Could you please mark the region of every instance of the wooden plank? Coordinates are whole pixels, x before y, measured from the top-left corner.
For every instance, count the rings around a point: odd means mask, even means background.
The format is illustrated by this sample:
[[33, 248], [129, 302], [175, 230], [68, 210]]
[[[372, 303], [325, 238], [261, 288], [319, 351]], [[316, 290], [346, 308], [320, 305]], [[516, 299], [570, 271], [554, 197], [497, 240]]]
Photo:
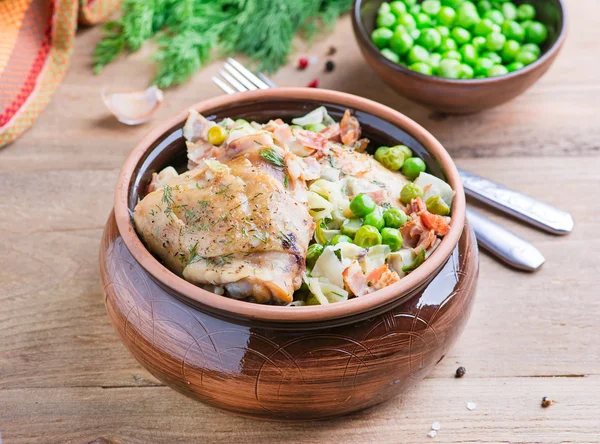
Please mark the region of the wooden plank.
[[[181, 442], [228, 443], [290, 442], [299, 443], [421, 443], [429, 441], [427, 435], [433, 422], [440, 421], [441, 429], [433, 442], [441, 443], [470, 442], [486, 443], [517, 442], [556, 443], [574, 442], [599, 443], [598, 420], [593, 413], [600, 383], [600, 377], [580, 378], [575, 386], [571, 378], [501, 378], [484, 380], [467, 376], [459, 380], [453, 378], [427, 379], [416, 389], [389, 402], [346, 418], [321, 422], [293, 423], [258, 422], [224, 413], [195, 402], [165, 387], [103, 389], [99, 388], [8, 389], [0, 391], [2, 402], [0, 410], [2, 436], [8, 444], [28, 444], [32, 442], [57, 443], [166, 443]], [[550, 396], [558, 402], [545, 410], [539, 405], [543, 396]], [[466, 402], [474, 402], [478, 405], [472, 412], [466, 408]]]

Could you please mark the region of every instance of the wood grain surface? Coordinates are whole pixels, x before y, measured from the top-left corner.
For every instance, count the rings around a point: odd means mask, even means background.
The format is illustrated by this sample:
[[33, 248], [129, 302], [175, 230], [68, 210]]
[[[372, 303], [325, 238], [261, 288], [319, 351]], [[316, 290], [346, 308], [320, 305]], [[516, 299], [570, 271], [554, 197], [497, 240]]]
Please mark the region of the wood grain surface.
[[[128, 354], [108, 322], [98, 277], [98, 253], [101, 231], [112, 206], [112, 194], [119, 168], [136, 141], [158, 121], [203, 98], [220, 94], [207, 80], [219, 67], [213, 63], [186, 85], [167, 92], [164, 105], [151, 123], [135, 128], [124, 127], [107, 114], [99, 95], [103, 85], [144, 88], [152, 77], [147, 50], [123, 59], [96, 78], [90, 75], [90, 53], [100, 34], [97, 28], [79, 31], [70, 71], [47, 110], [28, 133], [0, 152], [0, 434], [3, 443], [172, 443], [176, 442], [225, 443], [304, 442], [308, 443], [535, 442], [600, 442], [600, 333], [598, 285], [600, 270], [600, 201], [597, 196], [600, 183], [600, 60], [599, 2], [592, 0], [567, 0], [570, 32], [565, 48], [547, 75], [527, 93], [507, 105], [474, 116], [448, 117], [434, 114], [395, 95], [364, 65], [351, 35], [348, 17], [340, 21], [333, 34], [317, 42], [309, 51], [299, 44], [297, 53], [323, 55], [332, 43], [338, 48], [334, 73], [322, 74], [319, 67], [298, 73], [292, 66], [283, 68], [274, 78], [281, 85], [303, 85], [318, 75], [322, 86], [362, 95], [399, 109], [432, 131], [457, 160], [457, 165], [573, 212], [576, 229], [568, 238], [552, 237], [486, 210], [487, 214], [537, 245], [548, 261], [535, 276], [509, 270], [482, 254], [478, 297], [466, 332], [429, 377], [405, 396], [345, 419], [296, 425], [260, 422], [238, 418], [195, 402], [161, 385]], [[425, 436], [435, 420], [443, 427], [433, 439]], [[543, 395], [558, 401], [547, 410], [539, 407]], [[452, 377], [459, 363], [468, 369], [463, 380]], [[478, 403], [475, 411], [466, 410], [466, 401]]]

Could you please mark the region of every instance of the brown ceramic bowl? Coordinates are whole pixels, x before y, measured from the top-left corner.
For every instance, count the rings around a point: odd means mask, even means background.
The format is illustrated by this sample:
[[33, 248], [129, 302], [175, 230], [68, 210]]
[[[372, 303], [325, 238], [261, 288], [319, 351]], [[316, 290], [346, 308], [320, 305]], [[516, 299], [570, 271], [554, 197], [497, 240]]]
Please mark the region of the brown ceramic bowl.
[[465, 197], [456, 167], [440, 143], [418, 124], [392, 109], [359, 97], [332, 91], [298, 88], [279, 88], [220, 97], [199, 103], [193, 107], [211, 119], [230, 117], [261, 121], [277, 117], [289, 119], [324, 104], [334, 118], [340, 119], [345, 109], [350, 108], [360, 120], [365, 134], [377, 144], [406, 144], [425, 160], [431, 172], [446, 179], [456, 191], [451, 229], [438, 248], [422, 266], [396, 284], [365, 297], [326, 306], [298, 307], [265, 306], [231, 299], [202, 290], [172, 273], [150, 254], [138, 237], [131, 222], [130, 213], [149, 182], [151, 173], [166, 166], [185, 164], [185, 148], [181, 129], [188, 113], [184, 111], [158, 126], [132, 151], [121, 172], [116, 190], [114, 212], [107, 223], [101, 247], [100, 266], [106, 305], [111, 321], [124, 343], [140, 363], [159, 379], [180, 392], [224, 410], [261, 419], [294, 420], [319, 419], [342, 415], [377, 404], [401, 392], [425, 376], [444, 355], [463, 329], [472, 305], [478, 271], [478, 254], [473, 235], [465, 224]]
[[542, 55], [537, 61], [518, 71], [502, 76], [483, 79], [455, 80], [420, 74], [385, 58], [371, 41], [370, 36], [375, 27], [377, 11], [383, 0], [355, 0], [352, 12], [352, 16], [354, 33], [360, 48], [368, 64], [383, 80], [397, 92], [409, 99], [436, 111], [454, 114], [467, 114], [497, 106], [515, 98], [534, 84], [551, 66], [563, 45], [566, 35], [566, 21], [565, 8], [562, 0], [526, 0], [537, 8], [538, 14], [536, 19], [547, 25], [549, 32], [548, 40], [542, 47]]

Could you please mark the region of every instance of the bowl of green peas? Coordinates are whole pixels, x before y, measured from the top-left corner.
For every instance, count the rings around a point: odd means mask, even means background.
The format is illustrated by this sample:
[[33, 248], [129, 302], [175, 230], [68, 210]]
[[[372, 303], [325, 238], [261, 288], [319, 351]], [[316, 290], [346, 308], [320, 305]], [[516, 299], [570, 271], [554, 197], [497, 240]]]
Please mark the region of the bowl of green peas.
[[560, 51], [566, 36], [566, 20], [564, 4], [562, 0], [366, 0], [355, 0], [352, 17], [354, 32], [362, 52], [368, 63], [382, 79], [400, 94], [435, 111], [456, 114], [473, 113], [502, 104], [518, 96], [530, 87], [547, 71]]

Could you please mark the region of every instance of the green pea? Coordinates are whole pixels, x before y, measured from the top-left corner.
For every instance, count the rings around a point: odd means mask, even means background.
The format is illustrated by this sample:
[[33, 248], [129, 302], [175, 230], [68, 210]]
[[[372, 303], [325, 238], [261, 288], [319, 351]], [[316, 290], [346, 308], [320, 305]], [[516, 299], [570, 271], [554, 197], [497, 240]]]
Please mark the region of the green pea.
[[532, 5], [528, 4], [521, 4], [517, 9], [517, 18], [522, 21], [530, 20], [534, 19], [536, 15], [536, 11], [534, 7]]
[[380, 230], [385, 226], [385, 222], [382, 213], [379, 209], [378, 209], [364, 217], [363, 224], [364, 225], [372, 226]]
[[412, 157], [405, 160], [402, 168], [402, 172], [408, 179], [413, 180], [417, 178], [422, 171], [423, 173], [426, 169], [426, 163], [421, 159], [417, 157]]
[[397, 251], [402, 247], [403, 241], [402, 237], [398, 229], [392, 228], [383, 228], [381, 231], [382, 243], [389, 246], [392, 252]]
[[459, 62], [462, 61], [462, 54], [461, 56], [460, 52], [456, 51], [452, 50], [454, 51], [446, 51], [442, 56], [443, 59], [451, 59], [459, 61]]
[[380, 49], [385, 48], [389, 43], [393, 35], [393, 31], [388, 28], [377, 28], [372, 32], [371, 37], [372, 42]]
[[390, 208], [383, 213], [384, 222], [386, 227], [399, 228], [406, 224], [408, 220], [408, 217], [405, 212], [400, 210], [396, 208]]
[[459, 77], [459, 78], [464, 79], [472, 79], [474, 76], [474, 71], [472, 67], [466, 64], [462, 64], [461, 67], [461, 73]]
[[409, 7], [409, 13], [415, 17], [419, 14], [421, 13], [421, 7], [419, 4], [415, 4]]
[[442, 52], [454, 50], [457, 50], [458, 48], [456, 41], [449, 37], [447, 38], [442, 40], [439, 50]]
[[422, 46], [428, 50], [434, 50], [439, 47], [442, 41], [442, 38], [438, 31], [432, 28], [422, 30], [418, 40], [418, 44]]
[[416, 5], [418, 2], [418, 0], [403, 0], [405, 4], [409, 7]]
[[411, 157], [412, 157], [412, 152], [410, 148], [409, 148], [405, 145], [397, 145], [393, 147], [396, 148], [401, 151], [402, 154], [405, 160]]
[[395, 63], [400, 63], [400, 56], [389, 48], [385, 48], [381, 50], [381, 54], [385, 57], [391, 61]]
[[389, 3], [385, 2], [381, 4], [378, 10], [378, 13], [379, 15], [389, 13], [391, 10], [391, 6]]
[[452, 36], [459, 46], [467, 43], [471, 41], [472, 37], [470, 32], [469, 31], [465, 29], [460, 27], [457, 27], [452, 30]]
[[400, 199], [401, 203], [405, 204], [405, 205], [410, 203], [412, 199], [423, 196], [423, 189], [417, 185], [411, 182], [405, 184], [401, 191], [400, 195]]
[[417, 28], [417, 24], [415, 18], [411, 15], [408, 13], [404, 13], [406, 14], [401, 14], [398, 18], [396, 22], [398, 25], [402, 25], [407, 31], [411, 31]]
[[431, 75], [433, 71], [431, 66], [427, 63], [423, 62], [419, 62], [411, 65], [409, 67], [410, 70], [417, 72], [424, 75]]
[[518, 42], [522, 42], [525, 37], [525, 31], [523, 27], [518, 22], [514, 21], [506, 21], [502, 27], [502, 31], [505, 36], [509, 39], [514, 40]]
[[517, 18], [517, 8], [513, 3], [509, 2], [504, 2], [501, 9], [503, 15], [506, 20], [516, 20]]
[[453, 59], [441, 58], [440, 65], [438, 69], [438, 76], [451, 79], [458, 79], [462, 73], [461, 64], [459, 60]]
[[488, 0], [480, 0], [477, 5], [478, 10], [480, 14], [484, 14], [487, 11], [493, 8], [493, 7], [492, 3]]
[[430, 16], [424, 13], [420, 13], [416, 15], [415, 19], [417, 24], [417, 28], [422, 30], [423, 29], [428, 28], [432, 26], [432, 20]]
[[525, 51], [521, 49], [515, 58], [516, 62], [520, 62], [524, 65], [528, 65], [535, 62], [538, 58], [539, 57], [535, 54], [531, 52]]
[[354, 197], [350, 203], [350, 209], [354, 215], [359, 217], [363, 217], [373, 212], [376, 208], [376, 204], [371, 197], [365, 194], [359, 194]]
[[437, 17], [438, 17], [438, 22], [443, 25], [447, 27], [451, 26], [453, 23], [455, 19], [456, 15], [456, 11], [452, 8], [447, 6], [443, 6], [440, 10]]
[[353, 242], [352, 238], [346, 235], [342, 234], [337, 234], [332, 238], [330, 242], [332, 245], [336, 245], [340, 243], [351, 243]]
[[357, 232], [354, 239], [354, 243], [360, 247], [365, 248], [373, 247], [382, 243], [382, 237], [376, 227], [365, 225], [360, 228]]
[[541, 49], [540, 48], [537, 44], [533, 43], [527, 43], [522, 46], [522, 50], [525, 51], [530, 52], [534, 54], [539, 57], [541, 53]]
[[378, 28], [385, 27], [390, 28], [395, 25], [396, 21], [396, 16], [390, 12], [387, 13], [379, 14], [376, 23]]
[[494, 66], [494, 62], [491, 60], [487, 58], [482, 57], [477, 60], [475, 64], [474, 69], [476, 76], [479, 75], [485, 76], [490, 68]]
[[478, 57], [477, 51], [473, 45], [471, 44], [466, 44], [460, 49], [460, 53], [462, 57], [462, 61], [467, 64], [474, 64]]
[[378, 147], [374, 154], [375, 159], [379, 162], [381, 163], [381, 160], [385, 152], [386, 152], [391, 148], [386, 146], [385, 146], [382, 146]]
[[352, 218], [348, 219], [345, 219], [340, 228], [341, 233], [349, 237], [354, 238], [357, 232], [363, 224], [362, 220], [358, 218]]
[[525, 29], [525, 38], [528, 43], [534, 43], [539, 45], [545, 42], [548, 36], [548, 32], [546, 26], [540, 22], [536, 21], [532, 21]]
[[410, 35], [406, 30], [396, 30], [390, 40], [389, 43], [390, 48], [395, 52], [400, 55], [404, 55], [413, 47], [414, 43], [413, 39]]
[[478, 53], [485, 49], [487, 41], [486, 38], [487, 37], [479, 36], [474, 38], [473, 39], [471, 43], [474, 47]]
[[473, 31], [476, 36], [481, 36], [485, 37], [486, 36], [494, 31], [494, 23], [489, 19], [485, 18], [475, 25], [475, 26]]
[[442, 38], [442, 39], [446, 38], [450, 36], [450, 29], [446, 26], [436, 26], [434, 29], [439, 33]]
[[318, 133], [328, 127], [321, 123], [316, 123], [314, 124], [309, 124], [304, 126], [305, 129], [309, 131]]
[[501, 50], [506, 42], [506, 38], [503, 34], [494, 32], [487, 36], [486, 41], [486, 48], [490, 51], [497, 51]]
[[504, 22], [505, 18], [501, 11], [500, 11], [496, 9], [493, 9], [488, 11], [484, 14], [484, 18], [486, 18], [490, 20], [494, 23], [501, 26]]
[[510, 63], [515, 60], [516, 57], [521, 48], [520, 44], [514, 40], [508, 40], [505, 44], [502, 50], [501, 55], [502, 59], [504, 63]]
[[416, 29], [415, 29], [410, 32], [411, 37], [416, 41], [420, 37], [421, 31], [422, 30]]
[[439, 0], [426, 0], [421, 4], [421, 8], [423, 12], [431, 16], [438, 16], [441, 10], [441, 4]]
[[480, 18], [476, 8], [473, 3], [469, 2], [463, 2], [458, 8], [456, 12], [456, 16], [454, 21], [454, 25], [462, 27], [466, 29], [470, 29], [477, 24], [480, 20]]
[[501, 56], [497, 53], [492, 51], [489, 51], [482, 54], [481, 57], [490, 59], [495, 64], [501, 64], [502, 60]]
[[[376, 159], [385, 167], [390, 170], [394, 171], [398, 171], [402, 166], [405, 160], [404, 153], [399, 147], [391, 147], [380, 153]], [[414, 69], [411, 67], [415, 65], [411, 65], [410, 69]], [[430, 69], [428, 65], [425, 66]]]
[[432, 71], [433, 72], [437, 71], [440, 65], [440, 63], [442, 59], [442, 55], [438, 53], [432, 53], [429, 58], [427, 62], [427, 64], [431, 67]]
[[492, 77], [504, 75], [508, 73], [508, 70], [505, 66], [501, 65], [493, 65], [488, 71], [487, 73], [489, 77]]
[[426, 206], [428, 211], [434, 214], [444, 216], [448, 216], [450, 213], [450, 208], [439, 195], [436, 195], [431, 197], [426, 200]]
[[396, 17], [398, 17], [402, 14], [406, 13], [407, 12], [407, 8], [405, 3], [401, 1], [394, 1], [389, 4], [390, 10]]
[[443, 5], [448, 6], [454, 9], [456, 9], [462, 4], [466, 1], [464, 0], [444, 0], [442, 1]]
[[408, 64], [412, 64], [420, 62], [426, 62], [429, 57], [429, 53], [423, 46], [415, 45], [409, 52], [407, 58]]
[[317, 260], [321, 255], [323, 252], [324, 248], [322, 245], [318, 244], [313, 244], [308, 247], [307, 251], [306, 262], [306, 266], [311, 269], [313, 268]]
[[523, 68], [525, 66], [523, 63], [515, 61], [507, 66], [507, 70], [510, 72], [514, 72], [519, 70]]

